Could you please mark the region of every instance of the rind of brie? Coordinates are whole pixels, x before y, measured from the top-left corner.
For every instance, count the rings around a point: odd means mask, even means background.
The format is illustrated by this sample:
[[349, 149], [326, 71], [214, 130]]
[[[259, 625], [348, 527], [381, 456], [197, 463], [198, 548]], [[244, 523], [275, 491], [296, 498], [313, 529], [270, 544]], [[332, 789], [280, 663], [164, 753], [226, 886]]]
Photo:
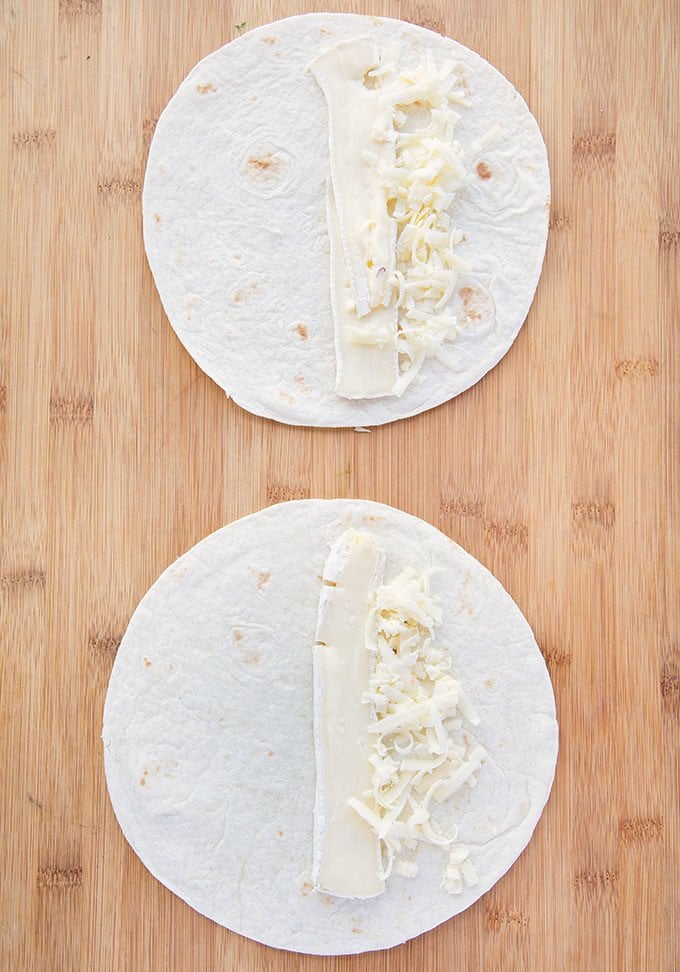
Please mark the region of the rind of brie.
[[333, 544], [324, 569], [324, 585], [321, 592], [313, 658], [314, 668], [314, 715], [317, 780], [314, 820], [314, 859], [312, 876], [315, 888], [336, 896], [362, 898], [375, 896], [384, 890], [380, 840], [371, 828], [350, 808], [349, 799], [370, 789], [372, 772], [369, 760], [372, 743], [368, 728], [371, 717], [370, 707], [361, 702], [370, 678], [370, 657], [365, 644], [365, 630], [369, 612], [369, 597], [381, 583], [385, 557], [370, 534], [349, 529]]

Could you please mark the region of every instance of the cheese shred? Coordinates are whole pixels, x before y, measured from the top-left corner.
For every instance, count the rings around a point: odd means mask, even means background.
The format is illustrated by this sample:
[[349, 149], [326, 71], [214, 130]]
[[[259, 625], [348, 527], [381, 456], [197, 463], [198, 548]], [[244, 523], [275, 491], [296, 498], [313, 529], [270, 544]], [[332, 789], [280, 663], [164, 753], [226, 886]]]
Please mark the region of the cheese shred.
[[440, 351], [443, 342], [456, 336], [456, 319], [447, 308], [455, 292], [458, 271], [470, 269], [454, 251], [463, 234], [453, 226], [449, 212], [457, 193], [467, 180], [461, 147], [454, 137], [455, 126], [460, 117], [452, 105], [466, 105], [453, 61], [438, 68], [432, 54], [428, 56], [413, 70], [389, 74], [380, 93], [381, 111], [372, 133], [377, 142], [394, 141], [396, 156], [394, 163], [389, 164], [366, 153], [363, 158], [367, 166], [374, 169], [384, 189], [388, 212], [397, 224], [396, 267], [388, 282], [398, 309], [396, 344], [399, 374], [391, 393], [399, 396], [416, 380], [425, 358], [433, 356], [446, 363], [452, 360]]
[[381, 839], [384, 852], [383, 879], [394, 869], [402, 875], [415, 874], [414, 863], [398, 855], [406, 855], [421, 842], [442, 846], [451, 852], [442, 887], [453, 894], [477, 882], [477, 875], [469, 859], [469, 849], [456, 843], [457, 831], [454, 826], [445, 834], [432, 817], [433, 805], [443, 802], [465, 785], [475, 786], [475, 775], [485, 756], [484, 748], [472, 742], [468, 733], [462, 731], [463, 719], [476, 726], [480, 721], [460, 682], [450, 674], [451, 660], [435, 643], [435, 630], [442, 623], [442, 611], [438, 599], [430, 592], [430, 571], [420, 575], [408, 567], [389, 583], [381, 585], [371, 597], [365, 640], [373, 661], [369, 687], [361, 701], [370, 706], [374, 717], [367, 729], [375, 739], [370, 759], [373, 768], [371, 789], [363, 795], [364, 799], [352, 798], [348, 802]]

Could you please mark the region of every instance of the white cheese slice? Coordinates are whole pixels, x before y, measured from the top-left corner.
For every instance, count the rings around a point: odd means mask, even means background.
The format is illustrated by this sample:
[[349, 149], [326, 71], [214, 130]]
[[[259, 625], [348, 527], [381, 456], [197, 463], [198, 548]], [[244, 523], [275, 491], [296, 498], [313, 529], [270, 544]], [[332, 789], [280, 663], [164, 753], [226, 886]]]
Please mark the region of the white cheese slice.
[[380, 165], [393, 166], [395, 161], [394, 130], [391, 119], [394, 109], [382, 105], [380, 88], [366, 86], [367, 73], [378, 66], [380, 56], [375, 44], [366, 37], [340, 44], [324, 53], [309, 67], [323, 91], [328, 107], [331, 174], [328, 203], [328, 224], [331, 241], [331, 279], [336, 337], [337, 373], [336, 392], [346, 398], [368, 398], [390, 394], [399, 373], [396, 349], [397, 308], [392, 298], [392, 281], [396, 264], [396, 221], [388, 214], [386, 186], [378, 171]]
[[[380, 164], [393, 165], [395, 160], [394, 130], [390, 120], [387, 128], [380, 88], [366, 87], [367, 73], [379, 65], [380, 55], [376, 46], [368, 37], [342, 43], [324, 52], [310, 67], [326, 98], [329, 115], [329, 141], [332, 185], [336, 202], [341, 237], [358, 316], [363, 317], [375, 306], [389, 303], [389, 280], [394, 268], [396, 232], [396, 221], [388, 215], [384, 183], [375, 168]], [[373, 135], [378, 128], [385, 130], [379, 142]]]
[[397, 308], [394, 302], [390, 307], [378, 306], [360, 321], [355, 314], [352, 289], [343, 252], [334, 193], [329, 185], [327, 203], [331, 245], [331, 291], [335, 332], [336, 358], [337, 364], [335, 389], [338, 394], [349, 399], [371, 398], [392, 394], [397, 372], [396, 329]]
[[336, 896], [359, 898], [373, 897], [384, 890], [380, 840], [369, 824], [350, 807], [349, 799], [364, 798], [372, 786], [372, 767], [369, 761], [373, 742], [368, 732], [371, 710], [362, 700], [370, 680], [370, 659], [365, 642], [365, 629], [369, 614], [369, 598], [382, 581], [385, 557], [370, 534], [349, 529], [333, 544], [324, 569], [324, 585], [320, 599], [315, 645], [313, 651], [314, 673], [314, 713], [317, 779], [315, 809], [313, 882], [317, 889]]

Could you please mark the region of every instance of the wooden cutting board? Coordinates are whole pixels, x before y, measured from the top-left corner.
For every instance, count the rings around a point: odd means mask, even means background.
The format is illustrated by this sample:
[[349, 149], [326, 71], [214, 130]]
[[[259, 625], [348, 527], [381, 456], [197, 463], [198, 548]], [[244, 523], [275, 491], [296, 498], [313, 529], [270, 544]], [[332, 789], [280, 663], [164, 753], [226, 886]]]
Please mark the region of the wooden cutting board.
[[[294, 429], [256, 418], [230, 403], [181, 348], [164, 315], [144, 257], [139, 203], [146, 153], [159, 113], [193, 63], [244, 29], [289, 14], [320, 9], [312, 3], [260, 0], [3, 0], [0, 67], [0, 188], [3, 208], [0, 373], [0, 486], [3, 498], [0, 583], [2, 637], [0, 724], [1, 801], [0, 966], [8, 970], [450, 970], [671, 970], [678, 967], [678, 793], [680, 697], [678, 494], [680, 269], [680, 9], [676, 1], [490, 0], [329, 3], [329, 8], [401, 17], [449, 34], [484, 55], [515, 83], [537, 116], [548, 145], [553, 178], [552, 226], [544, 272], [528, 322], [505, 360], [477, 386], [442, 408], [370, 433]], [[553, 678], [561, 727], [561, 752], [553, 794], [531, 845], [507, 876], [469, 911], [421, 938], [387, 953], [335, 960], [302, 957], [261, 947], [200, 917], [153, 879], [125, 843], [107, 800], [99, 740], [104, 696], [117, 646], [138, 599], [167, 564], [206, 534], [233, 519], [282, 499], [307, 497], [362, 496], [396, 505], [439, 526], [491, 569], [511, 593], [533, 626]]]

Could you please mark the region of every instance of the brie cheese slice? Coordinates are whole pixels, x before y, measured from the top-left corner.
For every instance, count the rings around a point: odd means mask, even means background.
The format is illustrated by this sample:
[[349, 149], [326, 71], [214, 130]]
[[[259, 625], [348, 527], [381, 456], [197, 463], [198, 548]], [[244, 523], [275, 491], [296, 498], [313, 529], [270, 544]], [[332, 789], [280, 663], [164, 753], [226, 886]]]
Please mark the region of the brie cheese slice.
[[[346, 398], [369, 398], [390, 394], [399, 373], [396, 348], [397, 308], [392, 298], [392, 278], [395, 270], [397, 225], [388, 212], [386, 188], [378, 170], [379, 162], [392, 167], [395, 160], [394, 130], [391, 121], [393, 108], [383, 106], [380, 90], [368, 85], [370, 72], [378, 66], [380, 56], [375, 44], [366, 37], [340, 44], [323, 53], [309, 68], [322, 89], [328, 106], [331, 183], [328, 190], [328, 223], [331, 242], [331, 284], [335, 325], [338, 368], [336, 392]], [[380, 141], [375, 139], [376, 129], [381, 129]]]
[[314, 713], [317, 778], [315, 809], [313, 882], [317, 889], [336, 896], [356, 898], [371, 898], [384, 890], [381, 862], [381, 843], [374, 829], [348, 804], [350, 799], [370, 799], [372, 784], [372, 767], [369, 761], [373, 742], [367, 728], [372, 717], [370, 707], [361, 701], [370, 680], [370, 660], [365, 641], [365, 629], [369, 614], [369, 598], [382, 581], [385, 557], [370, 534], [349, 529], [333, 544], [324, 569], [324, 585], [320, 599], [315, 645], [313, 651], [314, 673]]

